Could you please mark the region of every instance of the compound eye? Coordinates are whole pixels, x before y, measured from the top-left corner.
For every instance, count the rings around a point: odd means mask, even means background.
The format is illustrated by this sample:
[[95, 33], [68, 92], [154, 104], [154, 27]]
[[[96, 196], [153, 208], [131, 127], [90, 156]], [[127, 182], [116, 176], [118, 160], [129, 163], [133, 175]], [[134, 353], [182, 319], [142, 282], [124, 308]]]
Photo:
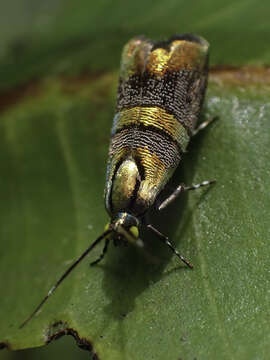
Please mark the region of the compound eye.
[[140, 237], [139, 236], [139, 230], [137, 226], [132, 226], [129, 228], [129, 232], [136, 238]]

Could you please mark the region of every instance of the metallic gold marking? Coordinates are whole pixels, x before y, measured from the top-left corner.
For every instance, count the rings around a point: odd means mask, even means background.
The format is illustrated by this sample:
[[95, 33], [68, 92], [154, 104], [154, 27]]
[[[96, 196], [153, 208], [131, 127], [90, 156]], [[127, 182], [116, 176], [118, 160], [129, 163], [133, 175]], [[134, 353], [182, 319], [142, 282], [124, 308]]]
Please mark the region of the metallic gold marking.
[[139, 179], [139, 174], [138, 169], [134, 160], [128, 159], [121, 164], [115, 175], [113, 183], [112, 192], [112, 202], [113, 206], [119, 210], [123, 208], [123, 209], [127, 207], [129, 203], [135, 188], [137, 180]]
[[125, 126], [128, 126], [133, 124], [138, 126], [141, 125], [154, 127], [158, 129], [163, 131], [174, 139], [180, 146], [182, 151], [186, 151], [185, 150], [189, 141], [189, 136], [186, 130], [183, 126], [172, 114], [168, 114], [164, 109], [157, 107], [141, 107], [137, 106], [129, 109], [125, 109], [120, 112], [117, 117], [117, 120], [115, 124], [114, 131], [119, 130]]
[[148, 41], [141, 38], [134, 38], [129, 41], [125, 46], [122, 53], [122, 57], [120, 71], [120, 78], [126, 80], [134, 74], [139, 73], [143, 73], [145, 69], [145, 66], [147, 59], [152, 47], [152, 43]]
[[156, 197], [165, 185], [172, 173], [176, 169], [172, 168], [171, 170], [167, 169], [162, 161], [158, 157], [155, 153], [150, 153], [146, 146], [145, 148], [137, 148], [135, 152], [137, 156], [139, 156], [141, 164], [143, 165], [145, 173], [145, 180], [142, 181], [139, 189], [137, 195], [137, 197], [143, 200], [144, 204], [147, 204], [147, 206], [151, 206]]
[[117, 163], [122, 159], [127, 156], [134, 158], [138, 158], [143, 166], [145, 173], [145, 178], [150, 181], [156, 184], [162, 177], [166, 171], [166, 166], [159, 158], [156, 154], [149, 151], [147, 147], [142, 148], [131, 149], [127, 148], [123, 148], [116, 152], [113, 156], [111, 160], [111, 169], [110, 174], [114, 174]]
[[163, 48], [158, 48], [154, 50], [150, 53], [146, 68], [151, 74], [158, 76], [163, 76], [165, 72], [169, 71], [190, 70], [196, 70], [201, 71], [205, 64], [205, 58], [208, 48], [208, 43], [202, 44], [188, 41], [184, 40], [176, 40], [171, 43], [169, 51]]
[[109, 152], [109, 164], [107, 168], [107, 174], [105, 190], [105, 199], [106, 209], [110, 209], [111, 204], [110, 203], [110, 198], [111, 190], [113, 185], [112, 182], [116, 167], [120, 160], [126, 158], [129, 149], [125, 147], [121, 148], [120, 150], [113, 154]]
[[166, 168], [165, 164], [163, 163], [155, 153], [151, 153], [146, 146], [145, 148], [137, 148], [135, 151], [140, 159], [142, 165], [143, 165], [145, 173], [145, 178], [153, 184], [155, 185], [159, 183], [160, 180], [164, 175]]

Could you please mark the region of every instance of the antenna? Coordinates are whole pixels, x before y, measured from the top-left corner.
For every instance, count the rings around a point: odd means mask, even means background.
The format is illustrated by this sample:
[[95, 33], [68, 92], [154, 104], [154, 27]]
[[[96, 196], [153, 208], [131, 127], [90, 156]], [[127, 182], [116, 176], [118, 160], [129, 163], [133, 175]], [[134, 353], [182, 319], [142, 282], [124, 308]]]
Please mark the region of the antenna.
[[71, 272], [88, 254], [97, 244], [113, 231], [112, 229], [108, 229], [93, 242], [79, 257], [76, 261], [74, 261], [58, 280], [55, 284], [49, 291], [48, 293], [43, 299], [40, 303], [30, 315], [19, 327], [20, 329], [24, 327], [35, 315], [42, 307], [44, 304], [57, 288]]

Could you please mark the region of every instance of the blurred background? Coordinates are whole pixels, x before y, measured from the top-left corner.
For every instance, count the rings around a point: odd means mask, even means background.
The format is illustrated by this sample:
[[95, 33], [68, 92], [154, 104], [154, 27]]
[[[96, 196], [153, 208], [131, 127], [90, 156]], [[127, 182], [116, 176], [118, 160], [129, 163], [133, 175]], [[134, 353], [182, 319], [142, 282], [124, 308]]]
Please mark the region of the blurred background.
[[[147, 1], [101, 0], [97, 1], [81, 0], [14, 0], [0, 2], [0, 114], [2, 123], [10, 122], [9, 139], [13, 139], [15, 124], [20, 123], [20, 117], [11, 113], [16, 105], [26, 101], [28, 107], [23, 116], [28, 117], [29, 106], [40, 93], [46, 94], [46, 108], [54, 108], [60, 104], [55, 99], [54, 91], [59, 85], [59, 80], [64, 85], [66, 93], [76, 96], [77, 91], [83, 92], [86, 85], [100, 78], [104, 78], [104, 83], [93, 90], [87, 92], [87, 96], [98, 97], [97, 105], [92, 112], [109, 114], [108, 118], [112, 118], [121, 50], [126, 41], [134, 36], [142, 34], [157, 40], [164, 39], [174, 34], [191, 32], [205, 37], [211, 43], [211, 67], [222, 66], [226, 68], [250, 65], [270, 65], [270, 56], [269, 1], [243, 0], [153, 0]], [[89, 353], [74, 346], [75, 342], [71, 337], [64, 337], [43, 348], [10, 352], [5, 349], [0, 352], [0, 359], [6, 360], [17, 359], [57, 359], [61, 357], [67, 359], [89, 358]], [[97, 165], [97, 176], [103, 180], [96, 184], [92, 195], [98, 205], [98, 211], [102, 213], [103, 202], [101, 201], [105, 168]], [[111, 122], [100, 120], [100, 124], [106, 128], [107, 133], [99, 139], [102, 143], [97, 163], [106, 156], [108, 135]], [[21, 146], [27, 146], [28, 141], [36, 136], [34, 131], [22, 138]], [[3, 192], [2, 199], [6, 209], [9, 205], [11, 200]], [[6, 171], [6, 158], [2, 158], [2, 171]], [[102, 228], [104, 219], [94, 220]], [[60, 207], [51, 217], [57, 218], [57, 213], [61, 212]], [[46, 139], [46, 125], [41, 131]], [[65, 219], [67, 235], [69, 218]], [[68, 103], [63, 105], [59, 112], [68, 107]], [[7, 179], [5, 185], [9, 186], [11, 180]], [[14, 246], [11, 250], [17, 253], [18, 249]], [[1, 213], [4, 225], [4, 209]], [[47, 167], [45, 159], [41, 166]], [[78, 116], [76, 111], [69, 116]], [[11, 187], [16, 190], [16, 181]], [[19, 144], [15, 151], [20, 152]], [[0, 291], [3, 297], [4, 288]], [[16, 173], [11, 176], [16, 179]], [[72, 233], [66, 237], [72, 238]]]
[[162, 39], [176, 33], [190, 32], [199, 34], [205, 37], [211, 43], [211, 64], [235, 65], [269, 63], [270, 57], [266, 39], [269, 35], [268, 16], [268, 2], [264, 0], [257, 2], [251, 0], [233, 1], [215, 1], [211, 0], [199, 1], [191, 0], [187, 2], [174, 0], [162, 1], [115, 1], [103, 0], [96, 2], [84, 0], [49, 1], [44, 2], [31, 0], [14, 0], [1, 3], [0, 69], [1, 73], [1, 88], [7, 88], [39, 77], [57, 73], [79, 73], [85, 70], [90, 72], [117, 71], [119, 62], [119, 57], [123, 44], [130, 38], [139, 34], [144, 34], [151, 38]]

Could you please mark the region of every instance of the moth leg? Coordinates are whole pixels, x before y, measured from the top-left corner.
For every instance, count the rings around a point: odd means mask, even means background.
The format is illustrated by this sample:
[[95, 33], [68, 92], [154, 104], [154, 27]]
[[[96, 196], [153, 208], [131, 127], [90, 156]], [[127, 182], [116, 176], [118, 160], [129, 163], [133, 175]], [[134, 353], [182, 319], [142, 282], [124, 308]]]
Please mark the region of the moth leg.
[[190, 190], [195, 190], [201, 187], [212, 184], [216, 182], [216, 180], [211, 180], [207, 181], [204, 181], [201, 183], [190, 186], [179, 185], [171, 195], [169, 196], [159, 205], [158, 210], [162, 210], [166, 207], [177, 198], [180, 194], [182, 192]]
[[147, 228], [154, 232], [163, 243], [167, 245], [174, 254], [183, 262], [190, 268], [193, 268], [193, 265], [178, 252], [170, 242], [168, 238], [168, 237], [163, 234], [158, 230], [150, 224], [149, 225], [148, 223]]
[[202, 130], [208, 126], [209, 124], [218, 119], [218, 116], [215, 116], [209, 119], [210, 120], [205, 121], [199, 125], [196, 129], [193, 130], [192, 135], [193, 136], [194, 136], [200, 132]]
[[97, 259], [89, 264], [91, 265], [89, 266], [93, 266], [95, 265], [101, 261], [105, 255], [107, 251], [110, 239], [106, 239], [105, 242], [105, 244], [102, 252], [98, 259]]

